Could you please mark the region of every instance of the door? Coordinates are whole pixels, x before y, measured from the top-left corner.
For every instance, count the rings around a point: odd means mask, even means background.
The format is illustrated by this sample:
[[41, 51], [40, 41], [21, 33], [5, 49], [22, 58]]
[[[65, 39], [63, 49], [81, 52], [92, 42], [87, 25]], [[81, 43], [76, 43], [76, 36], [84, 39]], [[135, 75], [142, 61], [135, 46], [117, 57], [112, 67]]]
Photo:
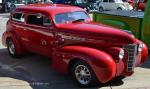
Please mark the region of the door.
[[11, 16], [11, 20], [7, 23], [10, 24], [7, 26], [10, 26], [6, 29], [12, 29], [10, 30], [14, 31], [14, 33], [17, 38], [17, 41], [18, 39], [21, 45], [24, 49], [27, 49], [28, 40], [27, 37], [27, 32], [24, 28], [25, 24], [25, 17], [24, 19], [25, 15], [23, 12], [16, 12]]
[[30, 51], [46, 56], [51, 56], [52, 52], [54, 37], [54, 35], [55, 31], [53, 26], [51, 22], [51, 20], [48, 16], [41, 14], [31, 14], [27, 16], [27, 28], [26, 28], [28, 32], [28, 36], [30, 43], [29, 45]]

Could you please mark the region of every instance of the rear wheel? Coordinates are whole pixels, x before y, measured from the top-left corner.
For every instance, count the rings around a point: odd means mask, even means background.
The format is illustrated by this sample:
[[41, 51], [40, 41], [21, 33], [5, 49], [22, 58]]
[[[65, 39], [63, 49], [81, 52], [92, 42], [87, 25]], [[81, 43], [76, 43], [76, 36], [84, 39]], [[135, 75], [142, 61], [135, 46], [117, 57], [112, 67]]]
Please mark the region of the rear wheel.
[[9, 54], [13, 57], [19, 57], [19, 55], [16, 51], [16, 47], [12, 39], [8, 38], [10, 39], [7, 39], [7, 49]]
[[81, 87], [87, 87], [92, 85], [97, 83], [95, 82], [99, 83], [98, 82], [96, 78], [95, 74], [92, 70], [88, 64], [82, 61], [78, 61], [73, 64], [71, 72], [73, 77], [76, 81]]
[[103, 7], [99, 7], [99, 11], [101, 12], [104, 11]]

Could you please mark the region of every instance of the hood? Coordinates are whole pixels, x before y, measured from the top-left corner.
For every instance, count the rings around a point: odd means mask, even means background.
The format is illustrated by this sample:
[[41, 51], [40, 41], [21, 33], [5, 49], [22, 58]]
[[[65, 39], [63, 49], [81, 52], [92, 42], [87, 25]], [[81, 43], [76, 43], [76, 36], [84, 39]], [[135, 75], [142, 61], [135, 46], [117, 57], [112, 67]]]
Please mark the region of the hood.
[[57, 25], [57, 29], [58, 28], [60, 32], [67, 33], [75, 34], [81, 36], [82, 34], [82, 38], [84, 36], [88, 38], [89, 36], [89, 38], [93, 38], [99, 40], [105, 40], [105, 42], [116, 43], [131, 44], [135, 42], [135, 38], [131, 35], [123, 31], [120, 30], [122, 29], [119, 29], [109, 26], [101, 24], [99, 24], [92, 22], [86, 22], [88, 23], [84, 22], [85, 23], [81, 22], [75, 22], [77, 23], [73, 23], [63, 24]]

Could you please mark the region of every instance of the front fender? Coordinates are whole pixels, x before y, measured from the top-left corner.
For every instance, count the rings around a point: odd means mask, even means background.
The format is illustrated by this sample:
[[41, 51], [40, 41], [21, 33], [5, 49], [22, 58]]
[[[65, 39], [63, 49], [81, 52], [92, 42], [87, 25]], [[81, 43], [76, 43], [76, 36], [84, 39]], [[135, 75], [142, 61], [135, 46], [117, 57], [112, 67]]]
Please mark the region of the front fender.
[[[59, 65], [60, 67], [60, 69], [67, 70], [69, 66], [69, 63], [74, 59], [79, 59], [84, 61], [90, 65], [97, 77], [100, 82], [104, 83], [110, 80], [114, 77], [115, 77], [116, 71], [116, 65], [113, 59], [110, 55], [103, 51], [98, 50], [93, 48], [78, 46], [67, 46], [63, 47], [61, 49], [57, 50], [57, 54], [61, 55], [62, 56], [64, 57], [57, 57], [57, 59], [54, 59], [56, 64], [58, 64], [57, 65], [57, 69]], [[54, 63], [55, 67], [56, 67], [56, 66]], [[63, 59], [58, 59], [61, 58]], [[60, 64], [57, 63], [62, 63]], [[64, 68], [65, 67], [67, 68]]]
[[143, 44], [143, 48], [141, 52], [141, 63], [144, 63], [146, 60], [148, 56], [148, 48], [145, 43], [137, 39], [136, 40], [138, 44], [142, 44], [141, 43]]

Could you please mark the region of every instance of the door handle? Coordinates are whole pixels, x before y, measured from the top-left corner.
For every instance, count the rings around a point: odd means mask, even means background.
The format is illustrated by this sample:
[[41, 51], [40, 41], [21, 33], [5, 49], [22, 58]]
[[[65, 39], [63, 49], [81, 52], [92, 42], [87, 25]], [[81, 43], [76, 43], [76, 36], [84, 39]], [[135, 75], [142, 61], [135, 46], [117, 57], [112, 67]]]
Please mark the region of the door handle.
[[41, 43], [42, 45], [46, 46], [47, 45], [47, 41], [43, 39], [42, 38]]
[[25, 28], [23, 28], [23, 30], [28, 30]]

